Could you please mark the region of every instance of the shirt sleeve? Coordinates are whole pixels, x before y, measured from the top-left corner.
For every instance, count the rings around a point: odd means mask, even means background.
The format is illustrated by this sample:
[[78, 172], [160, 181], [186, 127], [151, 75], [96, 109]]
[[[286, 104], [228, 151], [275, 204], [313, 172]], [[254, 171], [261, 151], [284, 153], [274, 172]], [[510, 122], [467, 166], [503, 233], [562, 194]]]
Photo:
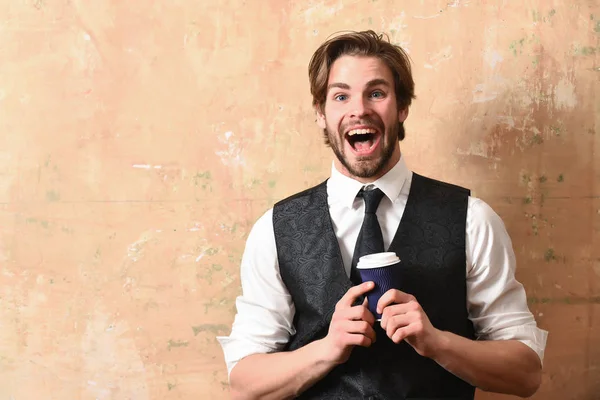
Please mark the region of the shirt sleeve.
[[515, 279], [516, 260], [511, 240], [501, 219], [488, 204], [479, 199], [470, 197], [467, 216], [466, 248], [467, 254], [467, 293], [469, 318], [473, 323], [478, 340], [519, 340], [535, 351], [543, 362], [544, 353], [548, 332], [538, 328], [535, 320], [528, 307], [526, 295], [523, 285]]
[[272, 219], [272, 209], [264, 214], [254, 225], [247, 240], [241, 263], [240, 276], [242, 288], [242, 295], [237, 297], [236, 302], [237, 312], [235, 316], [230, 335], [217, 337], [223, 351], [229, 374], [235, 365], [243, 358], [253, 354], [281, 351], [289, 339], [295, 332], [293, 321], [295, 310], [291, 297], [281, 278], [279, 270]]

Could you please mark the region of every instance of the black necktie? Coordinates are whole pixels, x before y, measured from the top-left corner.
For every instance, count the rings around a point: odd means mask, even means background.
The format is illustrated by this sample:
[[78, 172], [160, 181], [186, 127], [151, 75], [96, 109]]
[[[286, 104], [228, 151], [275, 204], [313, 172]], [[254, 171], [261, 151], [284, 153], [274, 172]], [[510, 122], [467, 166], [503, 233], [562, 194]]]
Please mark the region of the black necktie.
[[384, 194], [380, 189], [376, 188], [372, 190], [361, 190], [357, 196], [364, 198], [365, 206], [365, 213], [363, 222], [356, 244], [351, 267], [351, 279], [354, 284], [361, 284], [360, 276], [356, 268], [359, 258], [365, 255], [375, 253], [384, 252], [383, 238], [380, 226], [377, 218], [376, 211]]

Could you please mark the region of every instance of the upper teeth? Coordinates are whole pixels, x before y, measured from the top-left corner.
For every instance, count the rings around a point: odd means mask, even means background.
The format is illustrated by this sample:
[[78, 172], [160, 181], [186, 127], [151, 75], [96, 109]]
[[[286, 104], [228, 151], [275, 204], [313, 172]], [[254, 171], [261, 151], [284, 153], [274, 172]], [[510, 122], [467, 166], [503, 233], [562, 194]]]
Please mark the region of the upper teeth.
[[373, 129], [355, 129], [348, 132], [348, 135], [351, 136], [359, 134], [374, 134], [376, 131]]

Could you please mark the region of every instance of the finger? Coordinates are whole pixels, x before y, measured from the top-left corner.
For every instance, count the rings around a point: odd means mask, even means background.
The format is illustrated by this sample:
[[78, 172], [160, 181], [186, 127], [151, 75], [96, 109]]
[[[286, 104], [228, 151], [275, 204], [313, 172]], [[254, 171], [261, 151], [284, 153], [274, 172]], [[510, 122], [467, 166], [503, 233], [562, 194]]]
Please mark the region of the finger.
[[349, 346], [353, 346], [370, 347], [374, 341], [370, 337], [360, 334], [346, 334], [344, 337], [344, 341], [345, 345]]
[[404, 310], [407, 308], [402, 305], [394, 305], [392, 306], [388, 306], [383, 310], [382, 317], [380, 323], [383, 329], [387, 330], [389, 325], [394, 323], [392, 321], [404, 321], [404, 318], [412, 313], [412, 311]]
[[370, 342], [374, 342], [376, 337], [375, 331], [373, 329], [369, 324], [364, 321], [354, 321], [347, 320], [343, 321], [339, 321], [334, 325], [332, 327], [333, 335], [341, 339], [344, 345], [350, 344], [346, 340], [348, 337], [348, 335], [360, 335], [364, 336], [368, 338]]
[[390, 318], [401, 315], [412, 314], [418, 315], [421, 311], [421, 306], [415, 301], [417, 300], [412, 300], [407, 303], [401, 304], [393, 304], [384, 308], [381, 314], [381, 327], [386, 330]]
[[363, 310], [361, 314], [361, 318], [362, 320], [367, 322], [372, 326], [375, 322], [375, 318], [374, 316], [366, 306], [362, 306]]
[[377, 312], [381, 313], [383, 309], [389, 305], [394, 303], [398, 304], [407, 303], [411, 301], [416, 301], [415, 297], [409, 294], [396, 289], [391, 289], [382, 295], [377, 304]]
[[413, 323], [404, 327], [397, 329], [392, 336], [390, 336], [393, 342], [397, 344], [409, 337], [415, 335], [420, 327], [416, 324]]
[[360, 305], [361, 306], [355, 306], [348, 308], [343, 308], [336, 310], [331, 320], [361, 320], [367, 322], [371, 325], [376, 321], [372, 313], [364, 306]]
[[398, 315], [394, 315], [386, 318], [385, 323], [382, 317], [382, 328], [385, 330], [388, 337], [392, 338], [397, 330], [409, 325], [417, 318], [412, 314], [402, 314]]
[[348, 308], [352, 306], [358, 298], [374, 288], [374, 282], [368, 281], [356, 286], [351, 287], [338, 302], [336, 305], [336, 309], [341, 308]]
[[396, 315], [400, 315], [415, 312], [420, 312], [421, 306], [415, 301], [411, 301], [403, 304], [394, 304], [386, 306], [381, 313], [382, 315], [381, 322], [381, 326], [385, 329], [388, 319]]
[[361, 319], [362, 319], [368, 322], [372, 325], [375, 323], [375, 318], [373, 314], [371, 312], [368, 306], [368, 297], [365, 296], [362, 307], [363, 306], [365, 310]]
[[365, 321], [344, 321], [340, 323], [338, 328], [346, 333], [351, 334], [355, 334], [362, 335], [368, 338], [371, 344], [376, 341], [376, 334], [374, 330], [370, 324]]

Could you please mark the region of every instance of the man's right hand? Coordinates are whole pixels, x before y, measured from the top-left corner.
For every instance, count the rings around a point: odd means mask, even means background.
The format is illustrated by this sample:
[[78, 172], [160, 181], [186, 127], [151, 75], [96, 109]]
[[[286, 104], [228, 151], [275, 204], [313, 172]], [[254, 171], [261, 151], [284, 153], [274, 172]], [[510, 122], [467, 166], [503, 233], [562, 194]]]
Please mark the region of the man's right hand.
[[361, 296], [373, 289], [374, 282], [365, 282], [348, 290], [336, 305], [329, 328], [328, 334], [325, 338], [311, 342], [300, 348], [289, 352], [285, 351], [251, 355], [240, 360], [230, 373], [232, 396], [237, 399], [269, 399], [294, 398], [328, 374], [336, 365], [346, 362], [355, 346], [369, 347], [375, 340], [375, 332], [372, 326], [375, 321], [373, 314], [367, 309], [366, 298], [362, 305], [353, 306]]
[[336, 305], [327, 336], [323, 340], [324, 348], [327, 360], [335, 364], [340, 364], [347, 361], [354, 346], [359, 346], [368, 347], [376, 341], [376, 336], [373, 326], [375, 319], [373, 315], [368, 309], [366, 305], [367, 300], [361, 305], [353, 306], [357, 299], [374, 288], [374, 282], [365, 282], [349, 289]]

